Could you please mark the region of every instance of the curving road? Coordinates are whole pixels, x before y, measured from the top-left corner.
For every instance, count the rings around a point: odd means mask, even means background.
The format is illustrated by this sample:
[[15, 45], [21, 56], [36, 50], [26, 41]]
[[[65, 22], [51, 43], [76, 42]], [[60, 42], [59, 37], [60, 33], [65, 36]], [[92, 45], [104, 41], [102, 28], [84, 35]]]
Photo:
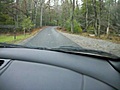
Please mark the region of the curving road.
[[48, 27], [42, 30], [36, 35], [32, 38], [23, 44], [27, 46], [41, 47], [54, 48], [62, 46], [70, 46], [81, 47], [66, 37], [61, 34], [55, 30], [55, 27]]

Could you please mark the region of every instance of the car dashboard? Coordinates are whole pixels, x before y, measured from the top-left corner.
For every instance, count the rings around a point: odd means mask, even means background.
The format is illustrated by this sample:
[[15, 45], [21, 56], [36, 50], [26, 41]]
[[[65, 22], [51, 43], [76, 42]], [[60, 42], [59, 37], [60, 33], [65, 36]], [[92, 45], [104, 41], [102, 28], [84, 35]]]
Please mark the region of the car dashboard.
[[52, 51], [46, 50], [42, 50], [23, 48], [0, 48], [0, 75], [0, 90], [120, 90], [120, 74], [118, 70], [114, 67], [111, 62], [120, 63], [119, 61], [114, 61], [91, 57], [66, 53]]

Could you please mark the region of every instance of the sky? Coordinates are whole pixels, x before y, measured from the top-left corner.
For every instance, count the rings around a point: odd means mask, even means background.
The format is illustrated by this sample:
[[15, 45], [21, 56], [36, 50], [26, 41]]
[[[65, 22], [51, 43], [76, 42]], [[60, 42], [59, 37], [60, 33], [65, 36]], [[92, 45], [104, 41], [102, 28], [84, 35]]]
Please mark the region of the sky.
[[[82, 3], [82, 1], [80, 0], [78, 0], [78, 4], [81, 5]], [[51, 5], [54, 5], [54, 0], [51, 0]], [[61, 0], [59, 0], [59, 2], [57, 3], [61, 4]], [[47, 1], [49, 0], [45, 0], [45, 4]], [[16, 0], [13, 1], [16, 2]], [[76, 1], [77, 0], [75, 0], [75, 1]]]
[[[81, 5], [82, 3], [82, 1], [80, 0], [78, 0], [78, 4]], [[54, 0], [51, 0], [51, 5], [54, 5]], [[59, 0], [59, 2], [57, 3], [61, 4], [61, 0]], [[47, 1], [49, 0], [45, 0], [45, 4]], [[75, 0], [75, 1], [76, 1], [77, 0]]]

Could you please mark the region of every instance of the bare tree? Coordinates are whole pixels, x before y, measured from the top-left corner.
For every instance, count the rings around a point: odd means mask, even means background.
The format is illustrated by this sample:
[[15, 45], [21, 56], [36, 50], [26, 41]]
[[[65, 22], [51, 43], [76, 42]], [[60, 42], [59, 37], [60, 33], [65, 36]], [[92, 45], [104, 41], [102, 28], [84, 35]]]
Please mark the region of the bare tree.
[[96, 26], [98, 26], [97, 13], [96, 0], [92, 0], [93, 4], [94, 12], [94, 21], [95, 21], [94, 25], [95, 29], [94, 27], [94, 32], [97, 37], [98, 33], [98, 27]]
[[42, 27], [43, 17], [43, 11], [45, 0], [41, 0], [40, 3], [40, 27]]
[[109, 1], [108, 6], [109, 7], [108, 11], [107, 16], [108, 14], [107, 19], [107, 30], [106, 31], [107, 37], [109, 37], [110, 27], [110, 7], [111, 5]]
[[86, 5], [85, 3], [86, 9], [86, 17], [85, 18], [86, 22], [85, 26], [85, 30], [87, 30], [88, 26], [88, 0], [86, 0]]
[[75, 0], [72, 1], [72, 0], [71, 1], [72, 8], [71, 19], [71, 31], [73, 34], [74, 30], [74, 14], [75, 4]]
[[101, 20], [102, 8], [103, 0], [99, 0], [99, 7], [98, 18], [99, 22], [98, 29], [98, 36], [100, 37], [101, 24]]

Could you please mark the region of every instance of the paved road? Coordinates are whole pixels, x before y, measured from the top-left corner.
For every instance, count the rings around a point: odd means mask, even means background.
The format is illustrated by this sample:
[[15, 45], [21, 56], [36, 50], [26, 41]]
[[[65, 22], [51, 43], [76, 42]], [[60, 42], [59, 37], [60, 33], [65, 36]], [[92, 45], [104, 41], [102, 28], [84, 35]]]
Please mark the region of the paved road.
[[66, 37], [61, 34], [55, 30], [55, 27], [48, 27], [42, 30], [35, 36], [26, 42], [25, 41], [24, 45], [29, 46], [40, 47], [55, 48], [62, 46], [72, 46], [79, 47], [79, 45], [78, 45]]

